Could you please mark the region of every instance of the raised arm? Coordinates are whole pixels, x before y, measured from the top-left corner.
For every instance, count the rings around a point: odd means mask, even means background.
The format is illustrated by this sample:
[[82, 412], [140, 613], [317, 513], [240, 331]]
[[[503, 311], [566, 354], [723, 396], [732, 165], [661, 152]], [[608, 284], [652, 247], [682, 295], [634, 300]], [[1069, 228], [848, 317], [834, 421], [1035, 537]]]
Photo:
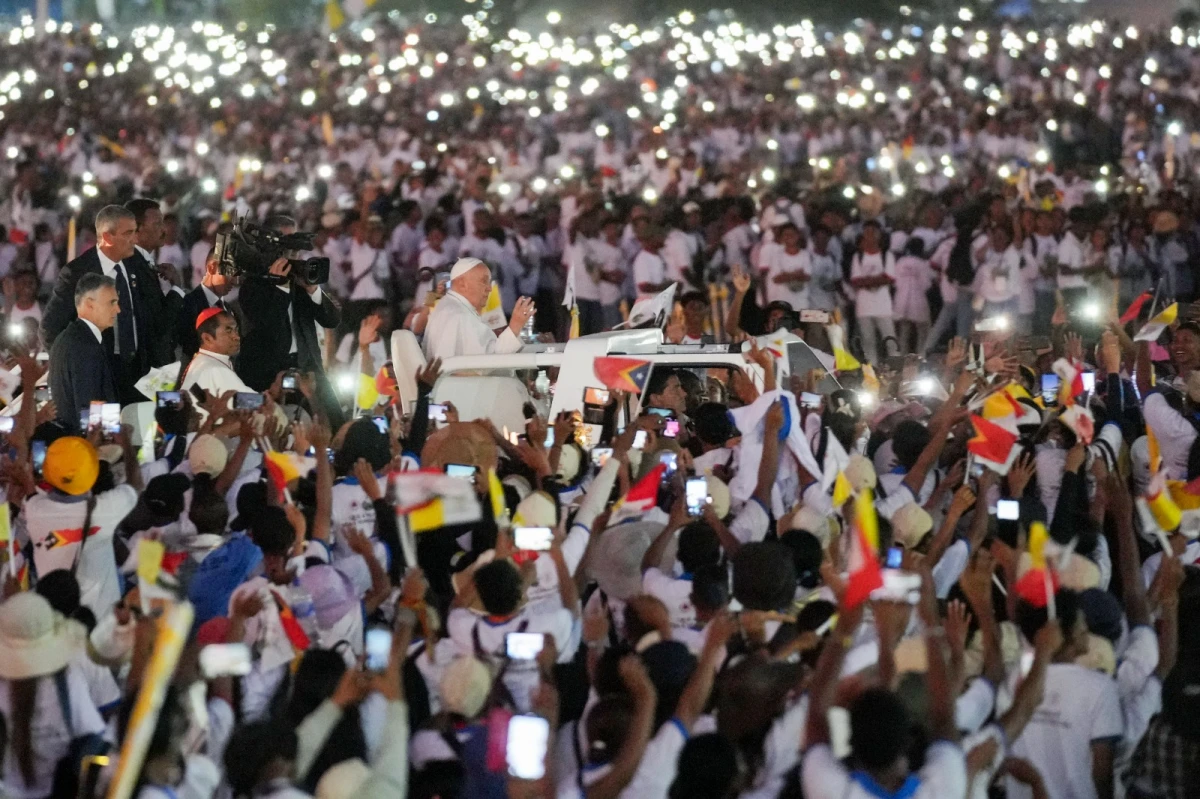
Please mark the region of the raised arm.
[[616, 799], [632, 779], [641, 761], [653, 732], [656, 697], [655, 689], [639, 656], [634, 653], [623, 657], [618, 665], [621, 679], [634, 700], [634, 714], [626, 737], [607, 774], [587, 789], [587, 799]]
[[309, 431], [309, 438], [314, 450], [314, 456], [316, 460], [316, 511], [311, 531], [312, 538], [328, 543], [330, 535], [332, 504], [333, 469], [328, 457], [331, 432], [323, 419], [316, 419], [312, 424]]
[[827, 637], [818, 660], [809, 689], [810, 700], [807, 717], [804, 740], [807, 748], [819, 744], [829, 744], [831, 740], [828, 721], [828, 711], [833, 704], [838, 680], [846, 653], [862, 621], [863, 604], [852, 608], [842, 606], [839, 610], [837, 623], [832, 635]]

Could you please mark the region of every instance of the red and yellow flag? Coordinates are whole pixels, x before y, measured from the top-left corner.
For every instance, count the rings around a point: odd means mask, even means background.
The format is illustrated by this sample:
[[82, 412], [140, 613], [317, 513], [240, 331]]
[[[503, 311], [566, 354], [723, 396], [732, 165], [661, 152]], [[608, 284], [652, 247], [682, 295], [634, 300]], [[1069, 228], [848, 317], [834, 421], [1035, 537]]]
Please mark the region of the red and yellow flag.
[[883, 577], [878, 558], [878, 526], [871, 489], [863, 489], [856, 498], [846, 591], [843, 601], [847, 607], [854, 607], [868, 600], [871, 593], [883, 586]]
[[595, 359], [593, 366], [595, 375], [607, 388], [640, 395], [646, 384], [650, 370], [650, 361], [621, 357], [601, 357]]

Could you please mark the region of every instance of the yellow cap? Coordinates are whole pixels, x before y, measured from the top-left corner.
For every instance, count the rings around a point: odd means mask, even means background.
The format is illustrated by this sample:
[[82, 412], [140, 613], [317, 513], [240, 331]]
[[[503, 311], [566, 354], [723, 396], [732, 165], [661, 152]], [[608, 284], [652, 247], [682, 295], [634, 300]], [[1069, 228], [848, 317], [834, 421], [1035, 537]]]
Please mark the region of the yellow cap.
[[43, 477], [45, 481], [58, 490], [71, 495], [81, 495], [91, 490], [98, 476], [99, 460], [96, 449], [85, 439], [78, 437], [63, 437], [53, 442], [47, 449], [43, 469]]

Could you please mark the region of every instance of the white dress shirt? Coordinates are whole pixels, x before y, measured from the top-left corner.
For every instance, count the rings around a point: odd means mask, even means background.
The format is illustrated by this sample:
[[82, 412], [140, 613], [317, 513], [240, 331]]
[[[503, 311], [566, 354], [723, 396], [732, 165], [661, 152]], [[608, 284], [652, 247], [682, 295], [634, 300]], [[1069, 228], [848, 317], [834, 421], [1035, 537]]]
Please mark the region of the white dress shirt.
[[[294, 354], [298, 352], [298, 346], [295, 335], [294, 318], [294, 311], [292, 303], [288, 303], [288, 312], [289, 326], [292, 331], [289, 354]], [[313, 302], [319, 304], [323, 301], [321, 290], [319, 286], [315, 287], [311, 287], [310, 296]], [[291, 283], [289, 282], [277, 286], [278, 289], [290, 295]], [[318, 332], [318, 338], [321, 337], [321, 327], [314, 322]]]
[[[165, 296], [173, 291], [180, 296], [184, 296], [184, 291], [179, 287], [174, 285], [169, 281], [159, 276], [158, 278], [161, 291]], [[157, 268], [158, 264], [154, 254], [139, 245], [135, 245], [136, 251], [142, 255], [150, 266]]]
[[461, 295], [451, 289], [430, 314], [423, 342], [423, 347], [427, 359], [452, 357], [458, 355], [471, 355], [493, 353], [511, 353], [519, 351], [523, 346], [521, 340], [507, 327], [499, 337], [483, 322], [478, 311]]
[[[119, 283], [124, 280], [128, 289], [134, 318], [133, 330], [135, 347], [136, 349], [138, 336], [136, 321], [137, 308], [134, 302], [134, 288], [133, 283], [129, 278], [127, 268], [123, 266], [122, 262], [115, 262], [109, 259], [98, 246], [97, 251], [103, 275], [111, 278], [118, 282], [118, 297], [120, 292]], [[120, 337], [118, 333], [114, 338], [114, 354], [120, 354]], [[118, 275], [118, 266], [122, 267]]]
[[98, 342], [102, 342], [102, 333], [96, 324], [86, 319], [82, 319], [87, 325], [91, 330], [95, 336]]

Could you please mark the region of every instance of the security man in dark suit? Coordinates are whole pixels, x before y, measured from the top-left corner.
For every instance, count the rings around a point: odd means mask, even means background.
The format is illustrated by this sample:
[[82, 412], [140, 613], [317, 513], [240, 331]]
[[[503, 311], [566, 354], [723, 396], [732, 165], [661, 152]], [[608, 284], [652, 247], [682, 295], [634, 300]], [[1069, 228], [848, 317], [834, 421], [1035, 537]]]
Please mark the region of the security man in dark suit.
[[81, 433], [81, 413], [88, 410], [91, 402], [119, 402], [118, 388], [112, 370], [112, 357], [103, 341], [120, 315], [120, 305], [116, 282], [113, 278], [88, 272], [78, 280], [75, 287], [74, 306], [76, 316], [56, 338], [50, 353], [48, 382], [57, 412], [59, 422], [72, 432]]
[[146, 401], [133, 385], [153, 366], [161, 366], [174, 361], [174, 314], [164, 297], [158, 281], [158, 274], [147, 266], [144, 260], [134, 258], [137, 229], [135, 214], [120, 206], [112, 205], [102, 208], [96, 217], [97, 245], [66, 265], [61, 271], [43, 316], [41, 335], [48, 350], [75, 317], [74, 297], [76, 285], [84, 274], [96, 274], [110, 277], [115, 281], [121, 312], [114, 327], [105, 337], [106, 350], [115, 357], [115, 376], [122, 404]]

